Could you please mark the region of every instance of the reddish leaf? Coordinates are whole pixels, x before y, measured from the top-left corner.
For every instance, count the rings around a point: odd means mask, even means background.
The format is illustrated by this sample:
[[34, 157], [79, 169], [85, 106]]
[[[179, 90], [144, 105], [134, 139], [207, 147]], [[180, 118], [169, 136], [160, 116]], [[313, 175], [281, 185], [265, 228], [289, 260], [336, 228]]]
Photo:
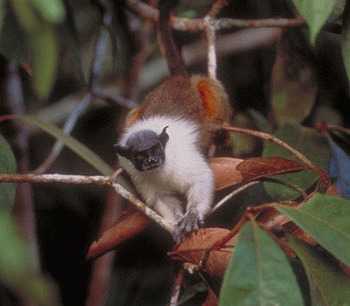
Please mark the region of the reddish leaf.
[[208, 295], [205, 301], [202, 305], [203, 306], [217, 306], [218, 304], [218, 299], [213, 289], [209, 287], [208, 288]]
[[350, 277], [350, 267], [346, 265], [341, 262], [339, 262], [339, 266], [342, 270], [347, 276], [349, 279]]
[[330, 185], [326, 191], [326, 194], [335, 196], [339, 196], [340, 195], [339, 188], [338, 190], [337, 186], [333, 185]]
[[[218, 228], [203, 228], [191, 234], [179, 245], [175, 246], [174, 250], [168, 253], [173, 260], [183, 261], [184, 263], [188, 263], [196, 267], [198, 267], [207, 249], [211, 247], [218, 241], [227, 235], [230, 231], [226, 229]], [[216, 250], [211, 251], [205, 266], [203, 270], [213, 277], [223, 278], [225, 272], [229, 261], [231, 257], [233, 248], [236, 241], [236, 236], [226, 244], [226, 247]]]
[[209, 158], [208, 160], [210, 168], [211, 168], [214, 174], [215, 186], [215, 190], [220, 190], [230, 186], [232, 186], [242, 182], [243, 180], [241, 173], [237, 170], [237, 166], [243, 161], [242, 159], [230, 158]]
[[240, 171], [244, 181], [248, 181], [255, 180], [261, 178], [279, 174], [294, 172], [307, 169], [306, 165], [302, 165], [295, 161], [283, 158], [277, 157], [268, 157], [266, 158], [259, 157], [255, 158], [250, 158], [245, 160], [237, 165], [237, 170]]
[[87, 259], [92, 259], [97, 257], [109, 251], [115, 247], [122, 242], [134, 236], [138, 233], [145, 229], [149, 223], [148, 219], [141, 213], [137, 211], [133, 211], [131, 212], [127, 212], [120, 217], [110, 228], [103, 232], [100, 238], [92, 243], [89, 248], [87, 256]]

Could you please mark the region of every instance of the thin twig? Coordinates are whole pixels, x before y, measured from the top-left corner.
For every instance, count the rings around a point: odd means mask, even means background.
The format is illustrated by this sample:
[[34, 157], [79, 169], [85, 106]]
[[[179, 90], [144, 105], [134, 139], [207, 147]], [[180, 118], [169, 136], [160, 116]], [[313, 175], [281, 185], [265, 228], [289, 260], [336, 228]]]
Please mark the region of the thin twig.
[[178, 301], [180, 293], [183, 280], [184, 274], [184, 269], [181, 267], [176, 278], [170, 301], [169, 306], [174, 306], [178, 305]]
[[[234, 28], [241, 28], [264, 27], [298, 27], [307, 26], [304, 20], [300, 18], [278, 18], [256, 19], [241, 19], [222, 18], [215, 20], [214, 25], [215, 30], [229, 29]], [[172, 25], [174, 29], [182, 31], [187, 31], [194, 32], [203, 31], [205, 28], [205, 24], [202, 19], [192, 19], [176, 17], [172, 17]], [[138, 15], [150, 20], [157, 21], [160, 15], [159, 14], [158, 10], [146, 4], [136, 0], [127, 0], [126, 3], [127, 7], [138, 14]]]
[[113, 178], [108, 176], [91, 176], [75, 175], [53, 174], [10, 174], [0, 173], [0, 182], [17, 183], [53, 183], [76, 184], [85, 184], [104, 185], [108, 186], [112, 185]]
[[[98, 78], [101, 74], [101, 72], [103, 68], [103, 61], [105, 57], [106, 50], [107, 50], [110, 38], [109, 33], [106, 27], [107, 27], [108, 24], [104, 24], [100, 26], [100, 28], [99, 35], [98, 35], [94, 48], [94, 54], [93, 61], [92, 61], [90, 74], [89, 81], [89, 89], [93, 88], [98, 85]], [[105, 18], [102, 20], [109, 22], [110, 17], [109, 18]]]
[[207, 40], [207, 45], [208, 51], [207, 49], [208, 67], [208, 76], [211, 78], [216, 79], [217, 62], [216, 55], [215, 40], [216, 36], [215, 29], [213, 26], [213, 18], [210, 16], [205, 16], [204, 20], [206, 24], [205, 28], [205, 32]]
[[239, 193], [250, 187], [259, 183], [261, 182], [259, 181], [252, 181], [248, 183], [232, 191], [232, 192], [227, 195], [211, 208], [210, 213], [210, 214], [214, 212], [227, 202], [229, 200]]
[[262, 179], [267, 182], [269, 182], [276, 183], [285, 186], [294, 190], [300, 194], [304, 199], [307, 198], [308, 195], [306, 193], [302, 188], [297, 185], [293, 184], [289, 182], [278, 179], [271, 177], [268, 178], [266, 177]]
[[225, 126], [227, 127], [223, 127], [228, 131], [230, 131], [238, 133], [243, 134], [254, 136], [268, 141], [276, 144], [282, 147], [286, 150], [292, 154], [307, 166], [312, 169], [316, 168], [316, 167], [308, 158], [298, 151], [283, 141], [271, 134], [258, 131], [236, 127], [230, 126]]
[[[81, 114], [85, 112], [89, 105], [91, 100], [91, 95], [88, 91], [83, 97], [70, 115], [65, 124], [63, 130], [64, 134], [70, 135], [75, 126], [77, 121]], [[51, 150], [51, 151], [47, 157], [32, 173], [41, 174], [47, 171], [52, 165], [56, 160], [61, 152], [64, 146], [64, 142], [57, 140]]]
[[315, 166], [307, 157], [300, 152], [289, 145], [280, 139], [271, 134], [253, 130], [241, 128], [230, 126], [223, 127], [228, 131], [236, 132], [239, 133], [249, 135], [263, 139], [278, 145], [295, 156], [298, 159], [305, 165], [312, 170], [318, 175], [319, 175], [326, 188], [330, 185], [330, 181], [326, 171], [325, 170]]
[[235, 28], [244, 28], [277, 27], [282, 27], [280, 28], [289, 27], [301, 27], [306, 26], [305, 20], [298, 18], [278, 18], [256, 19], [237, 19], [225, 18], [221, 18], [216, 20], [214, 24], [216, 30], [219, 30]]
[[350, 129], [340, 126], [334, 125], [327, 125], [326, 128], [331, 131], [336, 132], [344, 133], [345, 134], [350, 135]]
[[209, 11], [208, 10], [207, 16], [216, 17], [223, 8], [228, 5], [228, 1], [226, 0], [216, 0], [216, 1], [212, 6]]
[[93, 93], [94, 97], [99, 98], [110, 104], [115, 105], [122, 106], [130, 110], [135, 108], [139, 106], [140, 105], [133, 100], [132, 100], [120, 95], [115, 88], [103, 88], [96, 86], [93, 90], [92, 95]]

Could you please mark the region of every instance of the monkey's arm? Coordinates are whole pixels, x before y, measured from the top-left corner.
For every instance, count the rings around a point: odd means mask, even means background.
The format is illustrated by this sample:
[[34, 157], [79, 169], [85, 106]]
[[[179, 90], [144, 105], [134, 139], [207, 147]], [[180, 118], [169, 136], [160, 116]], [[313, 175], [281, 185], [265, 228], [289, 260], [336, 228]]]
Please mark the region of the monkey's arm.
[[192, 180], [189, 188], [186, 195], [187, 201], [186, 210], [184, 215], [178, 220], [177, 227], [181, 240], [189, 233], [198, 229], [203, 223], [205, 217], [209, 211], [212, 204], [213, 197], [214, 191], [214, 181], [212, 173], [208, 166], [204, 163], [201, 165], [197, 163], [196, 168], [197, 166], [196, 172], [195, 179]]

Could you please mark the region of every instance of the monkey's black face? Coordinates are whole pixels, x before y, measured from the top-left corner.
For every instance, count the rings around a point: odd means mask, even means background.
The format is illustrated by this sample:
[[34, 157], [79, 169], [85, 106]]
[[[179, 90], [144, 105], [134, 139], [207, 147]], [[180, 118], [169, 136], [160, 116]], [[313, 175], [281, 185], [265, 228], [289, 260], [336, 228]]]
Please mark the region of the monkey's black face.
[[148, 130], [143, 130], [135, 133], [130, 136], [127, 141], [126, 146], [117, 145], [115, 146], [118, 154], [130, 160], [138, 171], [150, 171], [154, 170], [158, 168], [164, 163], [165, 159], [165, 146], [169, 138], [168, 134], [166, 132], [167, 127], [165, 127], [162, 132], [158, 136], [154, 131]]
[[160, 143], [158, 144], [153, 146], [148, 149], [134, 152], [133, 160], [132, 161], [136, 169], [140, 171], [149, 171], [154, 170], [158, 168], [164, 163], [165, 159], [164, 149], [163, 148], [161, 144]]

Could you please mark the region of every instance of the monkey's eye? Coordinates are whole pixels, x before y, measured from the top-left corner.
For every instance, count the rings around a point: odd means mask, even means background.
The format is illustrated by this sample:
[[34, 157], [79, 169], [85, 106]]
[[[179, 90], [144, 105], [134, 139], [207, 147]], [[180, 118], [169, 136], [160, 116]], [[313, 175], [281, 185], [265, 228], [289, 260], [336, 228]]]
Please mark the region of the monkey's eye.
[[144, 150], [146, 151], [138, 151], [135, 155], [135, 156], [138, 161], [142, 161], [148, 158], [148, 150]]
[[136, 156], [137, 160], [142, 161], [146, 159], [148, 159], [152, 157], [158, 157], [161, 155], [162, 151], [162, 149], [160, 145], [156, 145], [146, 150], [140, 151], [137, 152]]
[[161, 155], [162, 151], [163, 151], [162, 147], [158, 144], [159, 145], [156, 145], [147, 150], [148, 151], [150, 156], [157, 156]]

